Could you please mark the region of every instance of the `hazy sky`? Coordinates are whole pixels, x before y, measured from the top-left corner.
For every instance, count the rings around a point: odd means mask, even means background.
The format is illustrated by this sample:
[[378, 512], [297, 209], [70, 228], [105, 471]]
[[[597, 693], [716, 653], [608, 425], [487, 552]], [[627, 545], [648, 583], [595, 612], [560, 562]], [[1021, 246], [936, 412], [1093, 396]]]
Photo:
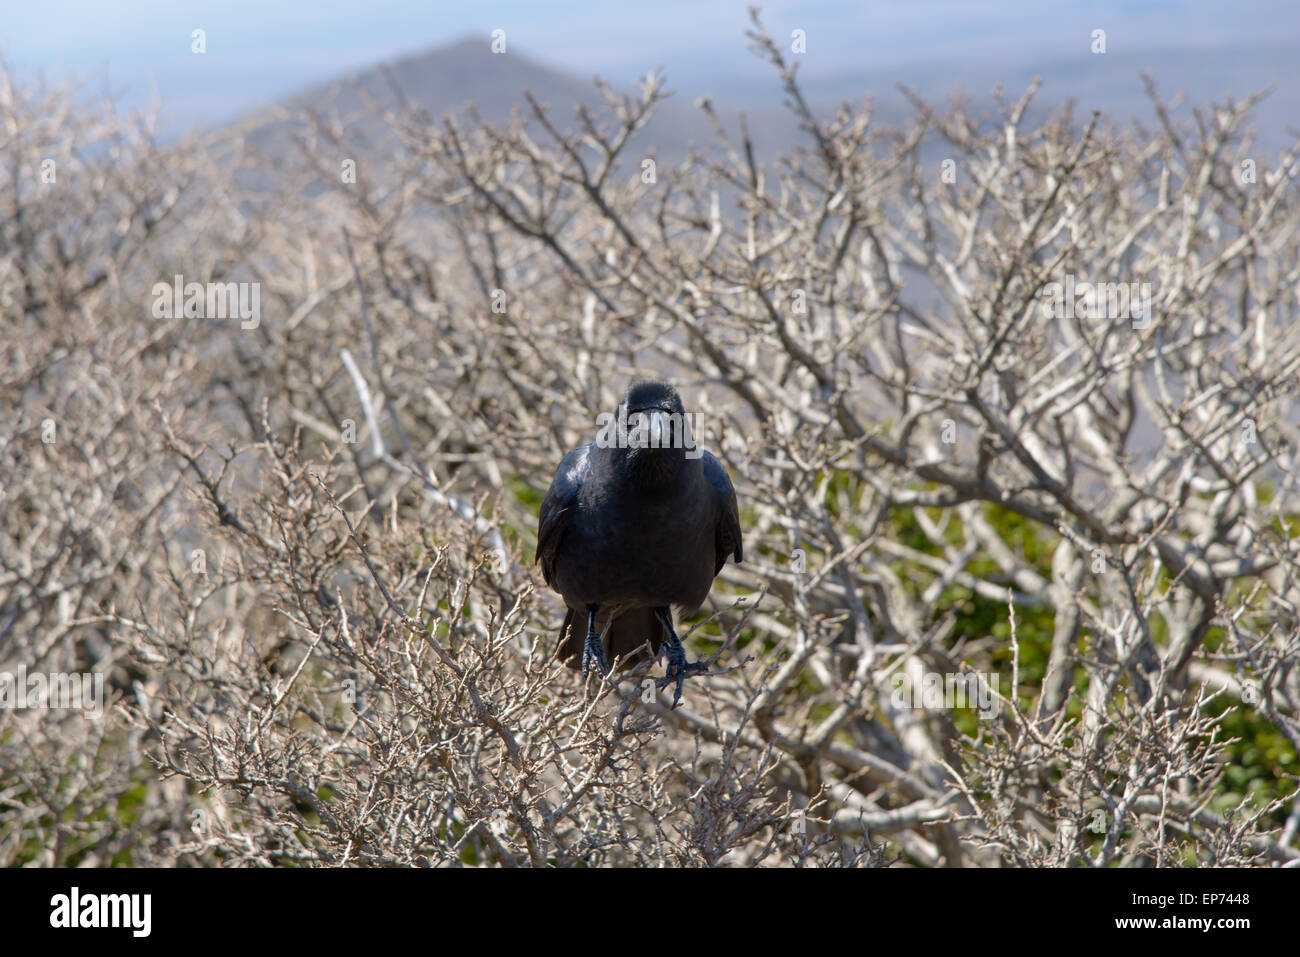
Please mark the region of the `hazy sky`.
[[[606, 0], [549, 3], [542, 0], [490, 0], [454, 3], [377, 0], [0, 0], [0, 52], [19, 72], [56, 78], [69, 73], [89, 79], [96, 92], [107, 83], [136, 102], [157, 90], [172, 122], [213, 123], [340, 73], [469, 36], [485, 38], [496, 28], [505, 29], [509, 47], [584, 78], [596, 71], [622, 84], [658, 65], [666, 66], [671, 84], [682, 89], [742, 92], [752, 80], [771, 77], [747, 52], [743, 36], [748, 23], [745, 3], [696, 0], [616, 4]], [[1300, 59], [1300, 3], [1295, 0], [1195, 0], [1179, 3], [1162, 0], [1008, 0], [915, 0], [853, 3], [826, 1], [762, 3], [765, 25], [787, 43], [793, 28], [806, 30], [808, 51], [800, 66], [808, 82], [833, 85], [836, 76], [918, 69], [918, 64], [960, 76], [963, 69], [1049, 65], [1087, 53], [1091, 30], [1104, 27], [1111, 53], [1141, 56], [1178, 52], [1202, 75], [1229, 67], [1258, 45]], [[191, 30], [206, 30], [207, 54], [191, 53]]]

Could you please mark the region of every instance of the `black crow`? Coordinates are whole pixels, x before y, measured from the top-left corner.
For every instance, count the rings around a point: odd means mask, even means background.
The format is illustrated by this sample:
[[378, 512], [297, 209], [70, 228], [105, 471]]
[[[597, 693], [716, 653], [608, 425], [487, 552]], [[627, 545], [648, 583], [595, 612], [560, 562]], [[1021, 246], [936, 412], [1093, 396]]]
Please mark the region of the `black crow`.
[[[666, 652], [667, 668], [660, 689], [675, 681], [674, 707], [680, 699], [684, 679], [705, 670], [700, 662], [689, 663], [674, 627], [670, 605], [687, 614], [701, 607], [729, 554], [742, 561], [742, 544], [736, 495], [726, 470], [712, 454], [697, 447], [678, 392], [664, 382], [648, 381], [632, 384], [613, 419], [594, 442], [565, 454], [540, 509], [537, 554], [546, 582], [562, 596], [568, 606], [557, 655], [586, 675], [592, 662], [608, 674], [610, 659], [620, 656], [630, 665], [639, 657], [632, 654], [647, 642], [653, 659]], [[586, 637], [580, 637], [579, 624], [585, 611]]]

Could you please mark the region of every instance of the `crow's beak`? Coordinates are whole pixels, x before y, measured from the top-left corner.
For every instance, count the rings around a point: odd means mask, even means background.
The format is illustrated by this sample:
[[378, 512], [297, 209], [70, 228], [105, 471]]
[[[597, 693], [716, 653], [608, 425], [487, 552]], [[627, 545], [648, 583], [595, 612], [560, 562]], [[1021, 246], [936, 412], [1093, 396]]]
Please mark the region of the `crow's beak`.
[[652, 410], [647, 417], [647, 432], [648, 444], [650, 448], [666, 448], [670, 445], [672, 438], [672, 425], [668, 414], [660, 410]]

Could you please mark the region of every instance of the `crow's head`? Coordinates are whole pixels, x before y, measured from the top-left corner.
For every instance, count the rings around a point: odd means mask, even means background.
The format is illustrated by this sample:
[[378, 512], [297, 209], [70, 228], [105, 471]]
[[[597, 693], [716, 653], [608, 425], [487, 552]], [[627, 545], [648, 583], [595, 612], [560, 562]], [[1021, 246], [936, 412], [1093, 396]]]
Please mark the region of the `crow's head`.
[[685, 460], [687, 449], [694, 449], [694, 441], [680, 396], [672, 386], [660, 381], [642, 381], [633, 384], [628, 390], [619, 408], [620, 446], [625, 452], [627, 465], [638, 481], [645, 484], [660, 484], [671, 480]]
[[635, 383], [629, 387], [622, 403], [628, 415], [658, 411], [681, 415], [684, 411], [680, 396], [672, 386], [660, 381], [648, 380]]

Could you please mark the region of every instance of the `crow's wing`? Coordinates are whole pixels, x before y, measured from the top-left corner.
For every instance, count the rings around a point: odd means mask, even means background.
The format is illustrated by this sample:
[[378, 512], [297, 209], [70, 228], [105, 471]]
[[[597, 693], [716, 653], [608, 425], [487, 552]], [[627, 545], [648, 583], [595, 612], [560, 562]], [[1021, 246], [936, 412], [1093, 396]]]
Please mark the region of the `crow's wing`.
[[562, 459], [554, 479], [540, 507], [536, 561], [541, 564], [544, 578], [548, 585], [555, 587], [555, 559], [557, 550], [572, 520], [574, 510], [577, 506], [578, 494], [583, 482], [590, 473], [589, 445], [571, 451]]
[[742, 561], [742, 540], [736, 495], [726, 470], [712, 454], [705, 450], [702, 456], [703, 472], [718, 496], [720, 508], [716, 534], [716, 560], [715, 575], [720, 572], [729, 555], [733, 555], [737, 563]]

